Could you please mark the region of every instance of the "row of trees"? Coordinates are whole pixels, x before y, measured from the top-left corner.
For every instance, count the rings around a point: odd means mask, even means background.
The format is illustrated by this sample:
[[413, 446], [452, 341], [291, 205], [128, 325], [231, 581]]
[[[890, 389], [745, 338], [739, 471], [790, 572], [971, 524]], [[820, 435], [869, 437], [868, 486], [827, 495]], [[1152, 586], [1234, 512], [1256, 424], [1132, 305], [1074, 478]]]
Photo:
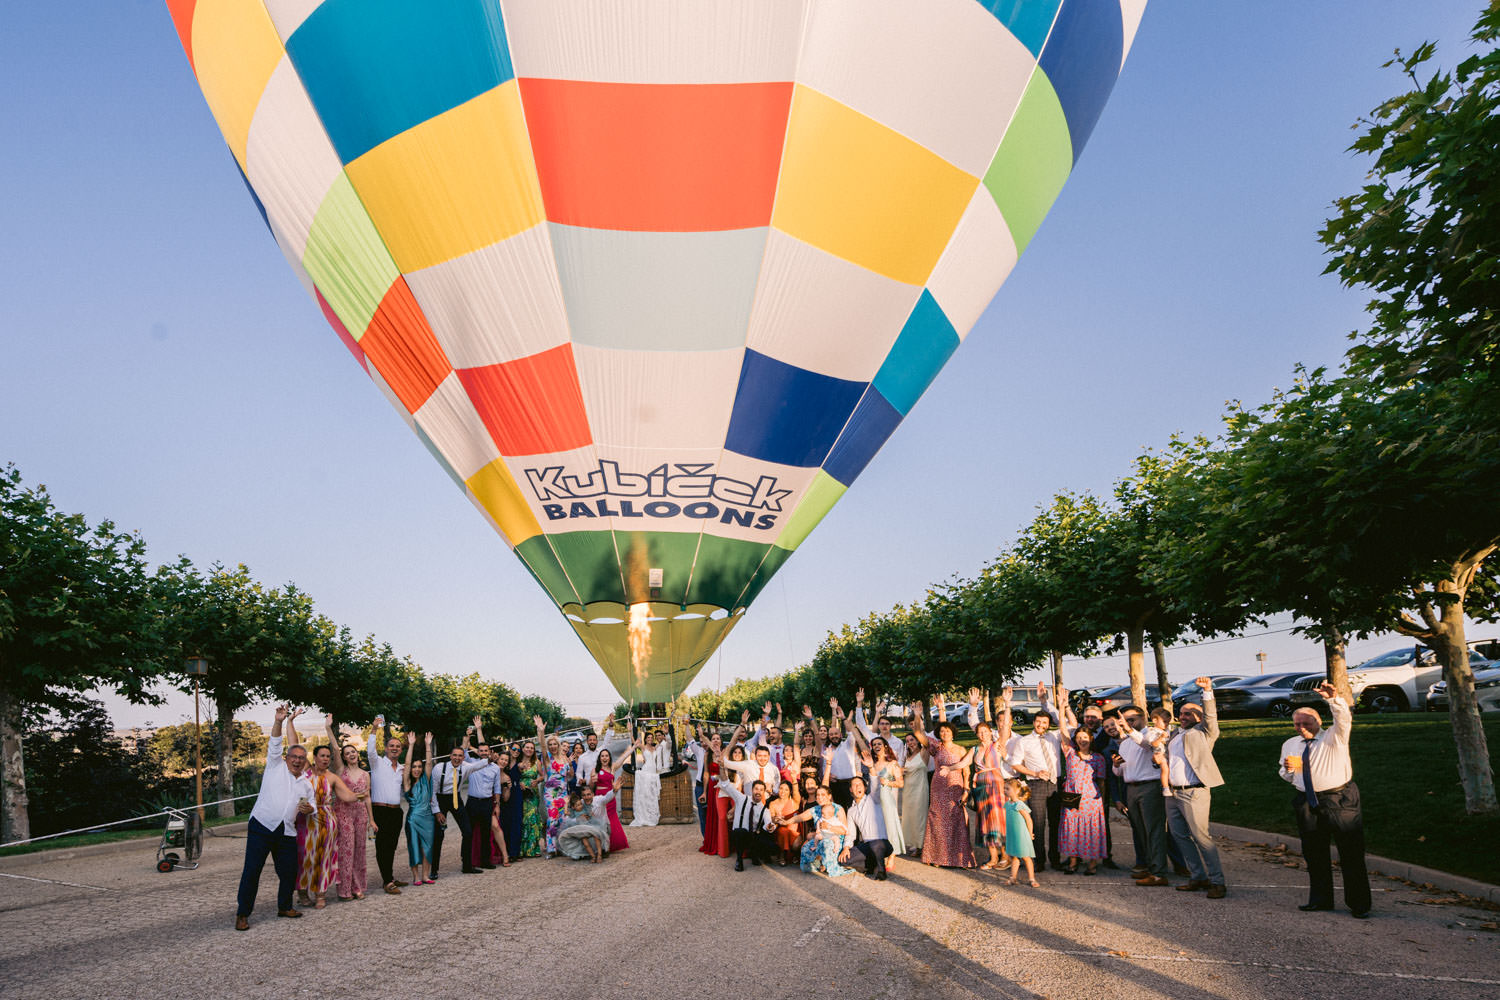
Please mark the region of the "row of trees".
[[1186, 636], [1231, 636], [1290, 611], [1300, 631], [1323, 643], [1329, 680], [1349, 695], [1344, 656], [1347, 639], [1396, 631], [1433, 650], [1443, 664], [1468, 810], [1495, 813], [1498, 803], [1468, 660], [1464, 618], [1493, 619], [1498, 589], [1488, 560], [1500, 543], [1500, 335], [1494, 306], [1500, 302], [1500, 52], [1500, 4], [1491, 4], [1473, 31], [1479, 51], [1449, 74], [1418, 77], [1434, 50], [1430, 43], [1395, 61], [1412, 88], [1372, 111], [1352, 149], [1374, 157], [1370, 184], [1339, 202], [1320, 236], [1343, 283], [1371, 290], [1371, 328], [1356, 335], [1340, 371], [1298, 368], [1292, 386], [1261, 407], [1231, 406], [1216, 437], [1177, 438], [1140, 456], [1109, 496], [1062, 492], [1046, 504], [1012, 544], [973, 576], [934, 586], [922, 601], [874, 614], [827, 637], [809, 664], [788, 674], [696, 696], [706, 714], [729, 718], [766, 701], [817, 704], [862, 685], [905, 699], [936, 690], [995, 685], [1041, 662], [1127, 650], [1133, 699], [1145, 705], [1145, 647], [1154, 645], [1158, 683], [1167, 688], [1164, 647]]
[[[51, 712], [66, 716], [86, 709], [88, 692], [113, 689], [135, 703], [161, 703], [163, 689], [193, 690], [184, 666], [187, 656], [205, 656], [211, 665], [201, 687], [217, 718], [209, 757], [214, 760], [219, 797], [229, 797], [235, 785], [234, 716], [257, 701], [272, 700], [318, 706], [338, 719], [365, 724], [379, 713], [409, 729], [448, 735], [462, 734], [467, 719], [480, 714], [497, 733], [523, 733], [537, 714], [554, 727], [566, 721], [561, 704], [473, 674], [459, 677], [428, 673], [372, 636], [360, 639], [317, 612], [311, 598], [292, 584], [271, 588], [253, 578], [246, 566], [198, 568], [185, 558], [153, 569], [147, 565], [145, 543], [139, 534], [120, 531], [108, 520], [89, 525], [83, 515], [59, 512], [44, 486], [27, 486], [14, 465], [0, 471], [0, 800], [0, 841], [26, 839], [30, 830], [23, 737], [28, 723]], [[225, 804], [220, 814], [233, 815], [233, 806]]]

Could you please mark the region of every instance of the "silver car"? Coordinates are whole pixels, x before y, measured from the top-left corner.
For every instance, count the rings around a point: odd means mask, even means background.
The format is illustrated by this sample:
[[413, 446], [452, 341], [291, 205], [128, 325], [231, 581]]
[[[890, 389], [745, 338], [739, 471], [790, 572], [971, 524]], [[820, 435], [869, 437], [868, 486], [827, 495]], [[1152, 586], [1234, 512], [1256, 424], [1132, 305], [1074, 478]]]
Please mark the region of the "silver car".
[[[1471, 654], [1470, 664], [1473, 669], [1475, 694], [1481, 712], [1489, 712], [1500, 711], [1500, 667], [1487, 660], [1481, 660]], [[1426, 706], [1429, 711], [1446, 711], [1450, 708], [1446, 681], [1440, 680], [1428, 687]]]

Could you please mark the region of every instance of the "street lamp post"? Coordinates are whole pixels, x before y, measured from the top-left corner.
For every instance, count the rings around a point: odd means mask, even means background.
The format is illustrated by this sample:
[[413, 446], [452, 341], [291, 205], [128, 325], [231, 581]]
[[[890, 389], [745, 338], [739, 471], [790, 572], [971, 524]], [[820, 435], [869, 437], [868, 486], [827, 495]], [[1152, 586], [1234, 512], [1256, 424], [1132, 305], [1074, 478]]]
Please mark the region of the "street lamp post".
[[1259, 651], [1255, 657], [1258, 663], [1258, 672], [1263, 675], [1264, 673], [1264, 668], [1267, 657], [1267, 654], [1263, 651]]
[[199, 690], [201, 678], [208, 673], [208, 660], [200, 655], [193, 655], [186, 660], [186, 672], [193, 677], [195, 713], [195, 782], [196, 808], [200, 826], [203, 821], [202, 767], [201, 760], [201, 722], [199, 702]]

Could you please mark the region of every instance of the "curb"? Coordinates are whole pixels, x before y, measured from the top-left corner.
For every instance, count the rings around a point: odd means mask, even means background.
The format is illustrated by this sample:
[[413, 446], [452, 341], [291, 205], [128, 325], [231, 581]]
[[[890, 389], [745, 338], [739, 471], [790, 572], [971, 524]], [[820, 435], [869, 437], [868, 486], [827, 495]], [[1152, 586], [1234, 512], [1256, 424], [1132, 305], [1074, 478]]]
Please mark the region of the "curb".
[[[134, 838], [66, 848], [58, 848], [0, 857], [0, 866], [17, 863], [51, 863], [137, 851], [154, 853], [162, 839], [160, 833], [148, 837]], [[247, 832], [248, 820], [204, 829], [204, 838], [243, 836]]]
[[[1454, 892], [1500, 905], [1500, 886], [1380, 856], [1366, 854], [1366, 864], [1370, 872], [1423, 886]], [[1210, 822], [1211, 835], [1242, 842], [1276, 844], [1286, 844], [1288, 853], [1300, 855], [1300, 842], [1295, 834], [1275, 833], [1215, 822]]]

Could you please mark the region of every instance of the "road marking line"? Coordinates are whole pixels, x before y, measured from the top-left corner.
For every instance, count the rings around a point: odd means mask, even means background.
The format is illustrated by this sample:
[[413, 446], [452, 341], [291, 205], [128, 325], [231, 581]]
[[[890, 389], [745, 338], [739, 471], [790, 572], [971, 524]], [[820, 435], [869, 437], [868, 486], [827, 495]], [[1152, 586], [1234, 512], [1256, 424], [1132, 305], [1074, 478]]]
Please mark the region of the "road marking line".
[[1336, 975], [1341, 975], [1414, 981], [1479, 985], [1500, 985], [1500, 980], [1463, 977], [1299, 966], [1275, 963], [1174, 955], [1158, 955], [1090, 950], [1085, 949], [1071, 950], [1048, 948], [1029, 948], [1015, 947], [1002, 950], [1025, 954], [1057, 954], [1138, 962], [1174, 962], [1188, 964], [1215, 965]]
[[116, 891], [110, 888], [92, 885], [75, 883], [59, 880], [33, 877], [15, 874], [0, 872], [0, 877], [28, 880], [72, 887], [90, 889], [101, 891]]
[[814, 925], [799, 938], [793, 945], [794, 948], [805, 948], [832, 918], [826, 914], [817, 920]]

